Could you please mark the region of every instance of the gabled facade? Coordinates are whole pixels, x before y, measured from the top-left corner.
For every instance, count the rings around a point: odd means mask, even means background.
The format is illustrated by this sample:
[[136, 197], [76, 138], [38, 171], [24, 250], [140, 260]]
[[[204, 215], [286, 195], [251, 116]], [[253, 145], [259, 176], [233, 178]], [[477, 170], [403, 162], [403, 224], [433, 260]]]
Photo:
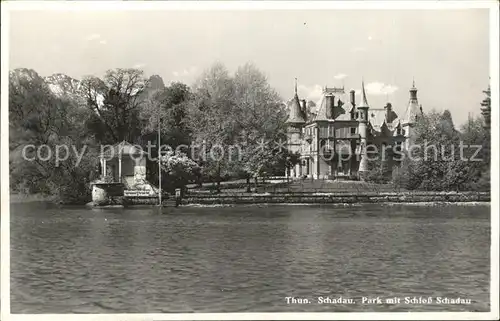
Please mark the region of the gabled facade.
[[299, 99], [296, 84], [294, 98], [288, 102], [289, 117], [288, 122], [288, 146], [289, 150], [300, 154], [300, 162], [285, 175], [292, 177], [334, 178], [348, 178], [353, 179], [362, 178], [364, 172], [368, 172], [369, 145], [375, 145], [380, 152], [385, 145], [387, 150], [407, 148], [412, 136], [414, 124], [423, 111], [418, 107], [417, 90], [414, 85], [410, 90], [410, 98], [405, 115], [402, 119], [394, 111], [391, 104], [387, 103], [383, 108], [373, 108], [369, 106], [365, 91], [364, 84], [362, 82], [361, 101], [356, 103], [354, 90], [350, 90], [350, 99], [346, 101], [344, 88], [334, 88], [325, 87], [320, 100], [317, 104]]

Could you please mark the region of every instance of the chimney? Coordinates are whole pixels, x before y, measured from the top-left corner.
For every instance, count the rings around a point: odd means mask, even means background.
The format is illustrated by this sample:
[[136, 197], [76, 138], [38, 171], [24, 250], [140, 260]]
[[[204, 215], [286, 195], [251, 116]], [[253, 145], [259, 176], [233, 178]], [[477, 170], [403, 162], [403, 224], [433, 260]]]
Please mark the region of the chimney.
[[352, 90], [350, 92], [350, 100], [352, 105], [355, 106], [355, 92], [356, 91]]
[[386, 122], [389, 123], [392, 121], [392, 104], [389, 102], [387, 102], [386, 106], [383, 108], [385, 108]]
[[305, 113], [306, 110], [306, 100], [300, 100], [300, 104], [301, 108]]
[[326, 100], [325, 109], [326, 107], [327, 117], [333, 119], [334, 115], [334, 96], [332, 95], [326, 95], [325, 98]]

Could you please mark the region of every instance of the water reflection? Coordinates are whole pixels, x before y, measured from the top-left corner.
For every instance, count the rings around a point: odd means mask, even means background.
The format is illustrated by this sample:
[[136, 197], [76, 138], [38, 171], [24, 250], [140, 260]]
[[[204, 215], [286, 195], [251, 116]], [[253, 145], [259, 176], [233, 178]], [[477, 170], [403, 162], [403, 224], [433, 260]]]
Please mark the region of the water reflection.
[[[489, 206], [449, 206], [433, 208], [410, 206], [371, 206], [347, 207], [307, 206], [279, 206], [163, 209], [162, 214], [155, 208], [100, 210], [36, 206], [32, 204], [16, 204], [11, 207], [11, 293], [13, 313], [221, 312], [268, 311], [489, 311]], [[441, 296], [471, 298], [473, 305], [434, 305], [286, 305], [286, 296], [306, 297], [316, 302], [318, 296], [360, 298], [367, 295], [388, 297], [401, 296]]]

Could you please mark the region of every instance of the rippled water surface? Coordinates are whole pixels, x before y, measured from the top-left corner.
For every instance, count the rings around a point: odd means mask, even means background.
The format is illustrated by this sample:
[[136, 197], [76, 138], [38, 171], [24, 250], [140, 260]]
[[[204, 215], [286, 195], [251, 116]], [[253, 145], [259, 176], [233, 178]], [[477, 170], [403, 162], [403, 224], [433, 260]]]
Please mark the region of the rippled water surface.
[[[78, 207], [57, 207], [41, 203], [11, 204], [11, 313], [141, 313], [192, 312], [395, 311], [489, 311], [490, 237], [489, 206], [451, 206], [431, 207], [407, 205], [390, 206], [372, 205], [351, 207], [291, 206], [255, 206], [200, 208], [165, 208], [161, 214], [157, 208], [92, 210]], [[401, 304], [362, 304], [362, 297], [401, 297]], [[355, 304], [318, 304], [316, 299], [321, 296], [352, 298]], [[471, 299], [471, 304], [448, 305], [435, 304], [436, 297]], [[433, 304], [404, 304], [404, 297], [434, 298]], [[287, 304], [285, 297], [308, 298], [312, 303], [299, 305]]]

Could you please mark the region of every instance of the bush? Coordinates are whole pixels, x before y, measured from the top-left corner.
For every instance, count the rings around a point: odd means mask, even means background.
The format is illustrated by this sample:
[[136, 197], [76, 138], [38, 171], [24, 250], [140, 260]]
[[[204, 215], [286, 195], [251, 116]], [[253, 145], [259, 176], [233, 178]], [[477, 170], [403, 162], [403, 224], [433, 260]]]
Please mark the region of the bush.
[[161, 164], [164, 175], [162, 177], [162, 187], [169, 192], [174, 192], [176, 188], [180, 188], [185, 189], [185, 186], [199, 175], [199, 165], [191, 159], [186, 154], [179, 152], [176, 153], [172, 152], [168, 152], [161, 157]]

